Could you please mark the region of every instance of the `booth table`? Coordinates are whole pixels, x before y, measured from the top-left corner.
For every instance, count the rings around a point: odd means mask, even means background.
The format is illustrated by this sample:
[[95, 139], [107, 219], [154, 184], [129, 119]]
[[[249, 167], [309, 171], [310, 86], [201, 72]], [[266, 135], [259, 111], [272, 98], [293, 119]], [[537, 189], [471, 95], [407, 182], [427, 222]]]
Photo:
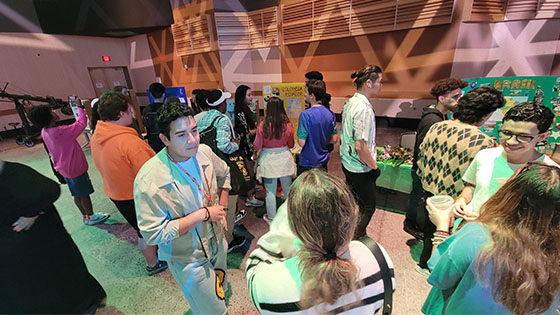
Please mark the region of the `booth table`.
[[412, 190], [412, 184], [411, 169], [412, 165], [408, 164], [403, 164], [398, 167], [393, 167], [391, 164], [385, 163], [381, 161], [377, 161], [378, 167], [380, 169], [381, 173], [376, 183], [377, 187], [380, 187], [393, 190], [407, 194], [409, 194]]

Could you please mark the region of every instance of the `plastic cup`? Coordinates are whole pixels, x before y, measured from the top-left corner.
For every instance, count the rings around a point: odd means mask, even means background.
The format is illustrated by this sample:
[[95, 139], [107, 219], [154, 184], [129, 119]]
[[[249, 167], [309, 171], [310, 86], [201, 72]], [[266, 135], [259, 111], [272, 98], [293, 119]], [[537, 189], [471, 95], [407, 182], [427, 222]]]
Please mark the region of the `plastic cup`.
[[428, 201], [432, 204], [433, 208], [440, 210], [446, 210], [453, 205], [455, 201], [452, 197], [445, 195], [437, 195], [428, 198], [427, 203]]

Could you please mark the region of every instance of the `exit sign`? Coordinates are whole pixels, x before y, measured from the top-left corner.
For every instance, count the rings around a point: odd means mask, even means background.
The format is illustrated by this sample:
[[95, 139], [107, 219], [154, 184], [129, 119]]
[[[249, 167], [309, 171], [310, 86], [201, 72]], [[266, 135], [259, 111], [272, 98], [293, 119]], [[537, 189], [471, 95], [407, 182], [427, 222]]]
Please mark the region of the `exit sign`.
[[110, 56], [102, 56], [102, 60], [105, 62], [107, 62], [111, 61], [111, 60]]

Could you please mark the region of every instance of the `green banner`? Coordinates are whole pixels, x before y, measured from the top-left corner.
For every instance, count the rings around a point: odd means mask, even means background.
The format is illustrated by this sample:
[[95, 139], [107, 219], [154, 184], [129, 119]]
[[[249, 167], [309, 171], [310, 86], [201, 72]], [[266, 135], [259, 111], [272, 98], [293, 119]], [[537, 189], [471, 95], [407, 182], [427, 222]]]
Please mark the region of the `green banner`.
[[553, 76], [539, 77], [523, 77], [501, 77], [469, 78], [464, 80], [470, 83], [464, 90], [466, 92], [481, 86], [489, 85], [497, 89], [502, 91], [506, 100], [506, 105], [492, 115], [482, 128], [482, 131], [495, 138], [499, 141], [498, 132], [500, 128], [504, 114], [513, 106], [518, 103], [530, 101], [538, 102], [548, 107], [553, 111], [555, 118], [553, 122], [550, 136], [547, 143], [543, 143], [538, 147], [540, 151], [549, 153], [553, 148], [555, 143], [560, 143], [560, 77]]

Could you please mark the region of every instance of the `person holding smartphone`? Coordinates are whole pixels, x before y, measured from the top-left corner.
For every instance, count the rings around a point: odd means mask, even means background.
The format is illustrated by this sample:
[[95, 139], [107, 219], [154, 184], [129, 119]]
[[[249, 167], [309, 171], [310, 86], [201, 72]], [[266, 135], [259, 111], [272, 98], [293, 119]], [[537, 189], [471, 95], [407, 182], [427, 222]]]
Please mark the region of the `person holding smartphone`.
[[75, 203], [83, 217], [83, 223], [86, 225], [95, 225], [103, 222], [111, 215], [103, 213], [94, 213], [90, 195], [95, 191], [88, 174], [88, 164], [84, 153], [77, 140], [86, 128], [87, 122], [87, 118], [84, 108], [80, 101], [74, 102], [74, 98], [70, 98], [71, 104], [77, 107], [78, 115], [76, 122], [70, 125], [56, 126], [56, 122], [58, 118], [57, 114], [48, 106], [42, 105], [31, 108], [28, 113], [28, 117], [33, 124], [41, 129], [41, 136], [43, 141], [47, 148], [55, 170], [59, 172], [64, 178], [73, 197]]

